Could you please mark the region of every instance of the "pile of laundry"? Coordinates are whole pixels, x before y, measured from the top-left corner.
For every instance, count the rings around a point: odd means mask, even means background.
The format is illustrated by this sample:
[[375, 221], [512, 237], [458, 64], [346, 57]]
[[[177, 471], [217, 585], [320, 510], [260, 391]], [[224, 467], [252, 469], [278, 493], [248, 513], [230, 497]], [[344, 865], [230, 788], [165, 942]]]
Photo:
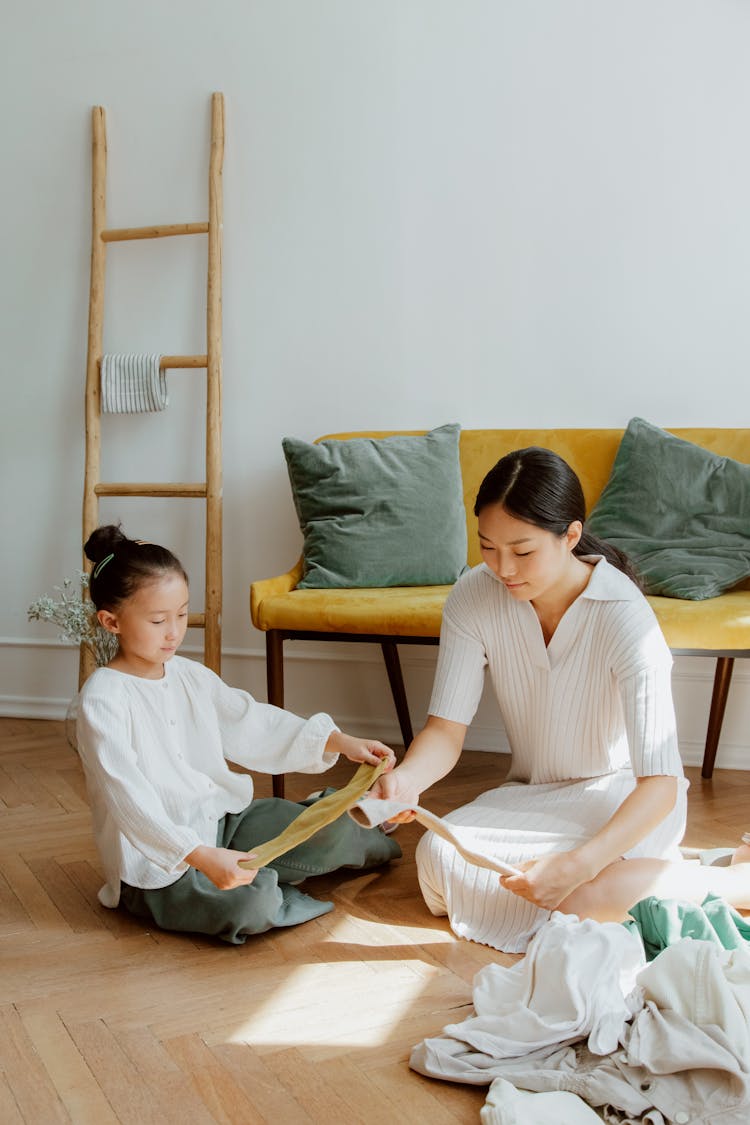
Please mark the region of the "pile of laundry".
[[478, 973], [474, 982], [474, 1016], [444, 1028], [442, 1036], [424, 1040], [413, 1049], [409, 1065], [418, 1072], [436, 1078], [491, 1087], [481, 1114], [482, 1125], [574, 1125], [604, 1121], [624, 1125], [634, 1122], [663, 1125], [747, 1125], [750, 1121], [750, 947], [744, 940], [729, 950], [717, 941], [680, 937], [647, 962], [642, 935], [620, 924], [595, 922], [555, 912], [531, 940], [525, 957], [511, 967], [491, 963]]

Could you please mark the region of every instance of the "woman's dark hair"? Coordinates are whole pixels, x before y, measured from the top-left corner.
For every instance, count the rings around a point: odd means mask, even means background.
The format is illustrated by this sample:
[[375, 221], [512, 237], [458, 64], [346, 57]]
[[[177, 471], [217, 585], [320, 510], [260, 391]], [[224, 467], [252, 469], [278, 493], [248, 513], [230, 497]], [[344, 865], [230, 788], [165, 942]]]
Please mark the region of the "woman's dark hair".
[[143, 585], [154, 581], [173, 571], [188, 581], [187, 574], [179, 561], [171, 551], [159, 545], [130, 539], [124, 535], [119, 526], [105, 525], [96, 529], [88, 539], [84, 547], [85, 556], [94, 564], [89, 581], [90, 597], [96, 609], [114, 610], [137, 591]]
[[475, 516], [490, 504], [499, 504], [512, 516], [560, 536], [564, 535], [572, 521], [580, 521], [584, 528], [581, 538], [573, 553], [577, 556], [600, 554], [640, 586], [640, 581], [632, 564], [624, 552], [585, 530], [585, 499], [579, 478], [565, 460], [551, 450], [532, 446], [509, 453], [500, 459], [485, 477], [480, 486], [474, 508]]

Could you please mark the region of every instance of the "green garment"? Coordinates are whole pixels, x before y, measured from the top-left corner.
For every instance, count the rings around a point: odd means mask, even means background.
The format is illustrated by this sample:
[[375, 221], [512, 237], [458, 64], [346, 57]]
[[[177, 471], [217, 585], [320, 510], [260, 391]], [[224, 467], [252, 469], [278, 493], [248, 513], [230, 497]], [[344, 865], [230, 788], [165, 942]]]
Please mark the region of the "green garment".
[[[159, 889], [146, 890], [121, 883], [121, 902], [129, 912], [165, 930], [206, 934], [232, 944], [243, 944], [248, 936], [274, 928], [299, 924], [333, 910], [333, 903], [320, 901], [302, 892], [296, 885], [306, 878], [344, 868], [369, 869], [402, 855], [399, 845], [384, 833], [360, 827], [349, 816], [341, 816], [260, 870], [252, 884], [221, 891], [201, 872], [191, 866], [177, 881]], [[317, 797], [298, 803], [278, 798], [264, 798], [253, 801], [243, 812], [227, 814], [218, 824], [216, 846], [248, 852], [274, 837], [296, 820], [304, 809], [316, 803]], [[324, 790], [324, 799], [335, 791]]]
[[664, 900], [651, 896], [637, 903], [630, 911], [630, 917], [623, 925], [641, 936], [647, 960], [651, 961], [667, 946], [687, 937], [705, 941], [710, 941], [727, 949], [739, 948], [744, 942], [750, 942], [750, 919], [745, 919], [722, 898], [709, 893], [700, 905], [682, 900], [672, 899]]

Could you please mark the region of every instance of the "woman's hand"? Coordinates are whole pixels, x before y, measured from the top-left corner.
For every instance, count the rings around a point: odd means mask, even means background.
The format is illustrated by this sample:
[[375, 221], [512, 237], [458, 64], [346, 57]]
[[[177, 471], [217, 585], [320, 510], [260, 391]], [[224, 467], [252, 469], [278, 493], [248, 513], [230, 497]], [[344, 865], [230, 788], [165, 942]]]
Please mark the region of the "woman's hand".
[[393, 769], [396, 763], [396, 757], [394, 751], [384, 744], [376, 740], [358, 738], [339, 731], [333, 731], [329, 737], [325, 748], [326, 752], [341, 754], [350, 761], [375, 765], [382, 759], [386, 759], [386, 771]]
[[[420, 792], [415, 785], [406, 767], [402, 765], [390, 772], [382, 775], [377, 779], [367, 796], [374, 799], [391, 800], [417, 807], [419, 802]], [[414, 812], [406, 811], [391, 817], [391, 823], [405, 823], [414, 819]]]
[[[429, 714], [424, 728], [415, 738], [400, 765], [391, 772], [380, 777], [373, 786], [369, 795], [374, 798], [398, 801], [413, 808], [418, 805], [421, 793], [428, 789], [453, 768], [460, 755], [467, 729], [464, 725]], [[405, 812], [393, 817], [394, 822], [406, 822], [414, 819], [414, 813]]]
[[252, 884], [257, 874], [257, 869], [246, 869], [238, 866], [238, 860], [253, 860], [254, 854], [231, 849], [203, 846], [199, 846], [185, 857], [186, 862], [204, 874], [219, 890], [229, 890], [239, 886]]
[[581, 884], [588, 881], [592, 876], [586, 869], [578, 853], [574, 850], [569, 852], [551, 854], [536, 860], [531, 860], [518, 865], [523, 874], [515, 876], [500, 876], [500, 883], [507, 890], [544, 909], [555, 910]]

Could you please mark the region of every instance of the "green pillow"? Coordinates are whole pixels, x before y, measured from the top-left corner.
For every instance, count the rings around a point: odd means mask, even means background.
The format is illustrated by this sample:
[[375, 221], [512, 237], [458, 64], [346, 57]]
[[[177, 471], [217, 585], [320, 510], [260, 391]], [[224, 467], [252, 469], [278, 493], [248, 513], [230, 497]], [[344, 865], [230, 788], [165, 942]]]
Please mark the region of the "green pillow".
[[750, 575], [750, 466], [727, 458], [670, 434], [639, 418], [632, 418], [625, 432], [615, 459], [612, 474], [586, 525], [593, 533], [621, 548], [630, 556], [643, 581], [647, 593], [700, 601], [720, 594]]
[[466, 522], [458, 448], [460, 425], [448, 424], [423, 435], [397, 435], [381, 438], [327, 439], [313, 445], [288, 436], [282, 440], [297, 514], [304, 537], [304, 573], [300, 588], [417, 586], [453, 583], [465, 567], [467, 555]]

